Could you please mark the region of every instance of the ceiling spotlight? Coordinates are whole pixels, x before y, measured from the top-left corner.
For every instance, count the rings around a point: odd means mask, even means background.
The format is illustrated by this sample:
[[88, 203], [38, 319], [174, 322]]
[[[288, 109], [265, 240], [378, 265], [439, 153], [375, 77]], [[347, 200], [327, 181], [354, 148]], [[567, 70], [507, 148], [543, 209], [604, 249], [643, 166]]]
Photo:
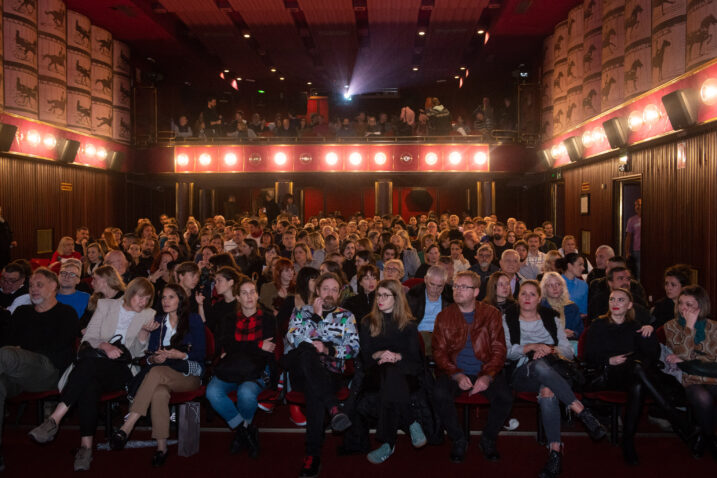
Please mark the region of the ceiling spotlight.
[[474, 154], [474, 161], [477, 165], [481, 166], [486, 164], [487, 160], [487, 155], [484, 151], [479, 151]]
[[412, 68], [412, 71], [418, 71], [419, 69], [419, 67], [415, 66]]
[[270, 67], [270, 71], [273, 73], [277, 71], [277, 69], [272, 67], [271, 69]]
[[177, 156], [177, 160], [176, 161], [178, 166], [187, 166], [189, 162], [189, 158], [187, 154], [182, 153]]
[[454, 79], [458, 79], [461, 77], [459, 75], [455, 75], [454, 78]]
[[311, 81], [307, 81], [306, 84], [310, 86], [311, 84], [312, 86], [312, 82]]
[[208, 166], [211, 162], [211, 158], [210, 154], [206, 153], [204, 153], [199, 156], [199, 161], [202, 166]]
[[705, 104], [710, 106], [716, 104], [717, 104], [717, 79], [713, 78], [708, 78], [702, 85], [700, 89], [700, 95], [701, 99]]
[[419, 30], [418, 33], [419, 36], [425, 36], [426, 34], [427, 33], [423, 30]]
[[224, 161], [225, 165], [229, 166], [233, 166], [236, 165], [237, 161], [237, 155], [234, 153], [226, 153], [224, 157]]
[[343, 96], [346, 101], [351, 101], [352, 98], [349, 92], [348, 91], [344, 93]]
[[41, 141], [42, 140], [40, 134], [35, 130], [30, 130], [27, 135], [27, 139], [33, 146], [37, 146]]
[[228, 73], [231, 71], [228, 69], [224, 69], [224, 73]]
[[338, 156], [335, 152], [330, 152], [326, 154], [325, 159], [327, 164], [331, 166], [333, 166], [337, 164], [338, 160]]
[[360, 153], [356, 152], [352, 152], [349, 157], [349, 161], [352, 165], [356, 166], [360, 165], [362, 161], [362, 157]]
[[236, 80], [238, 81], [242, 81], [242, 77], [237, 77]]
[[387, 162], [387, 158], [386, 154], [382, 152], [379, 152], [375, 154], [374, 159], [375, 163], [378, 165], [383, 165]]
[[43, 142], [44, 146], [49, 149], [51, 149], [55, 147], [57, 143], [57, 141], [54, 135], [50, 134], [49, 134], [44, 137]]
[[283, 77], [284, 76], [280, 77], [279, 78], [280, 81], [284, 81], [286, 79]]
[[584, 147], [586, 148], [590, 148], [593, 144], [593, 137], [591, 132], [589, 131], [585, 131], [582, 135], [582, 142]]
[[481, 35], [485, 34], [485, 30], [481, 28], [479, 28], [476, 33], [479, 35]]
[[631, 131], [636, 131], [642, 127], [643, 123], [643, 114], [638, 111], [634, 111], [628, 115], [628, 126]]
[[[84, 151], [86, 155], [91, 157], [95, 156], [95, 155], [97, 151], [95, 146], [91, 144], [87, 144], [89, 145], [86, 145]], [[29, 135], [28, 138], [29, 140]]]
[[106, 149], [102, 147], [99, 147], [97, 151], [97, 157], [103, 160], [107, 158], [108, 153]]
[[464, 66], [462, 66], [458, 68], [462, 71], [466, 70], [466, 67]]
[[282, 165], [286, 164], [287, 160], [287, 157], [285, 153], [281, 152], [277, 152], [274, 157], [274, 161], [276, 165], [282, 166]]
[[454, 151], [449, 154], [449, 162], [453, 165], [457, 165], [461, 162], [462, 156], [459, 152]]
[[345, 89], [349, 89], [349, 84], [345, 84], [344, 87]]
[[659, 108], [655, 104], [647, 105], [643, 111], [643, 121], [649, 126], [653, 125], [660, 119], [661, 115]]
[[242, 36], [246, 39], [248, 39], [252, 36], [248, 33], [246, 33]]
[[438, 158], [437, 154], [433, 152], [430, 152], [426, 154], [425, 159], [426, 164], [432, 166], [436, 164], [438, 160]]

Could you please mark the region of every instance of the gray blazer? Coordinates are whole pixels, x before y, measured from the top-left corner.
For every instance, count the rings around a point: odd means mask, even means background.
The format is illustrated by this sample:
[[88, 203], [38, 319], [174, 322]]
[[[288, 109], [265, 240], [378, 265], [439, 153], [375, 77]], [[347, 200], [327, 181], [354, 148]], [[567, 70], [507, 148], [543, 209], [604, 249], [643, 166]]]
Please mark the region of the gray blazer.
[[[102, 299], [98, 300], [97, 307], [90, 321], [82, 340], [89, 343], [92, 347], [98, 348], [101, 342], [109, 342], [115, 334], [119, 318], [120, 307], [122, 307], [124, 299], [121, 298], [117, 299]], [[147, 348], [148, 340], [144, 343], [139, 340], [138, 335], [143, 325], [149, 321], [154, 319], [155, 312], [152, 308], [147, 308], [135, 315], [132, 320], [127, 330], [125, 338], [125, 345], [134, 358], [142, 356]]]

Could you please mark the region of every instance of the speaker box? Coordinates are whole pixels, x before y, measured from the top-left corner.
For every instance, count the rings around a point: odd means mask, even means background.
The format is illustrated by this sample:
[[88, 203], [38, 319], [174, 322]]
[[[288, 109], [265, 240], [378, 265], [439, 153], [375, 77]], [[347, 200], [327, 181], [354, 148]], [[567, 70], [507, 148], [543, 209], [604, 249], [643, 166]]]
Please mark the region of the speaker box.
[[429, 192], [425, 190], [419, 189], [415, 189], [410, 191], [406, 197], [406, 205], [410, 211], [426, 211], [430, 210], [433, 203], [433, 199]]
[[629, 135], [630, 131], [626, 119], [622, 117], [616, 117], [603, 122], [603, 128], [611, 148], [621, 148], [627, 145]]
[[124, 161], [124, 156], [125, 156], [123, 152], [111, 151], [107, 158], [107, 165], [110, 170], [119, 172], [122, 168]]
[[583, 145], [581, 139], [577, 136], [573, 136], [564, 140], [563, 142], [566, 148], [569, 157], [571, 162], [576, 162], [582, 159], [583, 153]]
[[676, 130], [683, 129], [693, 125], [697, 122], [698, 114], [700, 103], [697, 91], [690, 89], [680, 89], [662, 97], [662, 101], [673, 129]]
[[540, 150], [538, 153], [538, 157], [540, 161], [547, 165], [548, 169], [552, 167], [554, 163], [554, 160], [549, 150]]
[[57, 151], [60, 162], [68, 164], [74, 162], [76, 156], [80, 146], [80, 143], [81, 142], [69, 139], [63, 138], [58, 140], [57, 147]]
[[9, 151], [15, 138], [17, 130], [17, 126], [8, 124], [4, 124], [0, 123], [0, 151], [5, 152]]

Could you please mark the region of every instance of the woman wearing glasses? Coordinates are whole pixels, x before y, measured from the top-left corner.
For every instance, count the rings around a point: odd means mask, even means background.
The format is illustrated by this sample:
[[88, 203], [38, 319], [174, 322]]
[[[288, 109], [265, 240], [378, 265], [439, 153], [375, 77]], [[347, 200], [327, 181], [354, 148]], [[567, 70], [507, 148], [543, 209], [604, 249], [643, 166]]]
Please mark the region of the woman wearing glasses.
[[410, 403], [411, 386], [416, 384], [416, 377], [423, 367], [417, 329], [401, 285], [397, 280], [381, 280], [378, 285], [372, 312], [361, 321], [360, 334], [360, 345], [361, 357], [365, 372], [364, 383], [370, 390], [372, 384], [377, 388], [380, 404], [376, 438], [383, 444], [367, 455], [369, 462], [376, 464], [385, 462], [395, 450], [397, 432], [399, 428], [408, 429], [412, 443], [416, 448], [426, 444], [426, 439], [420, 424], [412, 418]]

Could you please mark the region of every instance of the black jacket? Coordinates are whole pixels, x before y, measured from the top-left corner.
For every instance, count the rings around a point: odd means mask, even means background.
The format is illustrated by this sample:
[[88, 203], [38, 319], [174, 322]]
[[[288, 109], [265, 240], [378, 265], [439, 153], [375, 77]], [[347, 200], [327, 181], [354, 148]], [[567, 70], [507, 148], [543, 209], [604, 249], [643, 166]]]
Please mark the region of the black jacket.
[[[409, 306], [417, 324], [420, 324], [425, 314], [426, 296], [426, 287], [425, 283], [420, 283], [411, 288], [406, 295]], [[443, 290], [441, 297], [442, 302], [441, 307], [442, 310], [454, 302], [452, 296], [449, 291], [449, 287], [446, 285]]]
[[357, 324], [360, 324], [363, 317], [371, 312], [375, 296], [375, 291], [366, 295], [362, 288], [359, 284], [359, 293], [344, 300], [342, 307], [350, 311], [355, 316]]

